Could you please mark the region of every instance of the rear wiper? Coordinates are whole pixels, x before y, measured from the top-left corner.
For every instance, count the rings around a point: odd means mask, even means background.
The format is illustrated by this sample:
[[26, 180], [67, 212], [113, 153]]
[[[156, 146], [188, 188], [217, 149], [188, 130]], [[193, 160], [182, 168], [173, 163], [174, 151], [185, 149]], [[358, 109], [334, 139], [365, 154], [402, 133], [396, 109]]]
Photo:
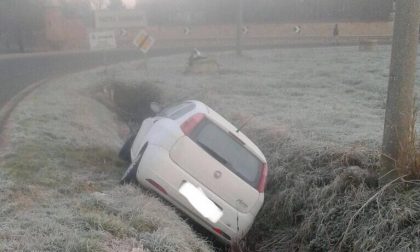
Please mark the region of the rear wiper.
[[202, 147], [204, 150], [218, 161], [229, 168], [231, 168], [231, 164], [229, 162], [219, 155], [214, 151], [212, 150], [207, 146], [201, 142], [199, 141], [197, 141], [198, 145]]

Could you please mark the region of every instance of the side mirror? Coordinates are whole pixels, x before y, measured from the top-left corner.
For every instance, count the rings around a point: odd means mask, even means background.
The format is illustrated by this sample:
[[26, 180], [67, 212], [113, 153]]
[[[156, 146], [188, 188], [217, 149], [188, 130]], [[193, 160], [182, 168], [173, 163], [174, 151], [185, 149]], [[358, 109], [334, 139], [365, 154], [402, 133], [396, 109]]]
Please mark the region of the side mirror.
[[159, 103], [155, 102], [151, 102], [150, 107], [151, 111], [156, 114], [157, 114], [162, 110], [162, 106]]

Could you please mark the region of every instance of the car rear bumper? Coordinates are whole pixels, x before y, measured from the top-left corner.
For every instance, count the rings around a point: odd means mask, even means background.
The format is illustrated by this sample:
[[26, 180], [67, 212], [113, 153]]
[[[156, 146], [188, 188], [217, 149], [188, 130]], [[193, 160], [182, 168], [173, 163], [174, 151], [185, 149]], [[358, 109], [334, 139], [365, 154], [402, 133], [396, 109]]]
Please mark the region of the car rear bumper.
[[[170, 159], [169, 154], [167, 150], [156, 145], [149, 144], [140, 163], [137, 174], [137, 179], [141, 185], [151, 189], [156, 192], [194, 220], [212, 233], [222, 241], [228, 244], [231, 240], [240, 239], [247, 233], [253, 222], [255, 217], [252, 213], [243, 213], [239, 212], [201, 184], [189, 174], [182, 169]], [[179, 189], [184, 182], [188, 182], [202, 189], [206, 196], [223, 210], [223, 216], [217, 223], [213, 223], [205, 218], [193, 208], [186, 198], [179, 193]]]

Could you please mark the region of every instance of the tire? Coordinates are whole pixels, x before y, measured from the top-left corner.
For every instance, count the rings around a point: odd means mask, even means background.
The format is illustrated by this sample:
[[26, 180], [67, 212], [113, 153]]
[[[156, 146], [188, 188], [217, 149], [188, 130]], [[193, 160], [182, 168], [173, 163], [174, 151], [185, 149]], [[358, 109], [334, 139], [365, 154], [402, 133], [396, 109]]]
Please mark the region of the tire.
[[134, 142], [136, 135], [133, 134], [128, 138], [120, 150], [118, 155], [120, 159], [127, 162], [131, 162], [131, 148]]
[[136, 163], [132, 163], [127, 169], [121, 179], [120, 182], [121, 185], [126, 184], [135, 183], [136, 181], [136, 177], [137, 169]]
[[136, 159], [134, 163], [131, 163], [123, 175], [120, 181], [120, 183], [121, 185], [133, 183], [137, 184], [137, 176], [136, 178], [138, 167], [139, 165], [143, 155], [147, 147], [147, 142], [142, 148], [137, 159]]

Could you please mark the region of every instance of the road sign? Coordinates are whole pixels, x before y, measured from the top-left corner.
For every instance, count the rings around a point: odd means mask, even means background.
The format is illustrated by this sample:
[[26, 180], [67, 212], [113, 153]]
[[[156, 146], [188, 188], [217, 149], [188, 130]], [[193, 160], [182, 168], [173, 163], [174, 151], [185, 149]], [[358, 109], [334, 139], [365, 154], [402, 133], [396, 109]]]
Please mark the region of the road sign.
[[132, 28], [147, 27], [147, 22], [144, 14], [137, 10], [109, 11], [111, 10], [103, 10], [99, 11], [95, 11], [95, 29], [111, 29], [128, 28]]
[[128, 33], [127, 30], [123, 28], [119, 30], [118, 33], [119, 37], [125, 38], [125, 36], [126, 38]]
[[144, 53], [146, 54], [153, 46], [155, 42], [155, 39], [149, 34], [145, 31], [144, 30], [140, 31], [133, 41], [133, 44], [138, 48]]
[[90, 49], [93, 50], [100, 50], [113, 49], [117, 47], [114, 31], [103, 31], [99, 32], [90, 32], [89, 35], [89, 39]]

